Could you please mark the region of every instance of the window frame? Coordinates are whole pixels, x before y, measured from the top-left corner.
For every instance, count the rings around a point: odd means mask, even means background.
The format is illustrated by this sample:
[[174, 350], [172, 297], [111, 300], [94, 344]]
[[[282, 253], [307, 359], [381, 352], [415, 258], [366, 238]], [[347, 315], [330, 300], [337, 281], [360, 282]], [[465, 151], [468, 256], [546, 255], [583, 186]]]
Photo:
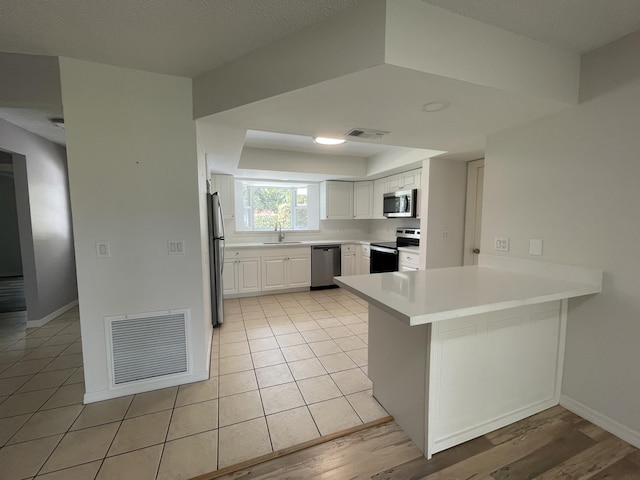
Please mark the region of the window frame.
[[[265, 228], [256, 228], [254, 222], [254, 192], [261, 188], [274, 188], [289, 189], [289, 204], [292, 226], [282, 227], [282, 231], [295, 232], [306, 232], [319, 231], [319, 184], [314, 182], [293, 182], [269, 180], [235, 179], [236, 203], [236, 231], [244, 233], [263, 233], [272, 231], [276, 226]], [[306, 208], [307, 216], [306, 227], [299, 227], [299, 210], [302, 206]], [[306, 204], [298, 204], [299, 188], [306, 188]], [[249, 205], [245, 206], [245, 188], [249, 188]]]

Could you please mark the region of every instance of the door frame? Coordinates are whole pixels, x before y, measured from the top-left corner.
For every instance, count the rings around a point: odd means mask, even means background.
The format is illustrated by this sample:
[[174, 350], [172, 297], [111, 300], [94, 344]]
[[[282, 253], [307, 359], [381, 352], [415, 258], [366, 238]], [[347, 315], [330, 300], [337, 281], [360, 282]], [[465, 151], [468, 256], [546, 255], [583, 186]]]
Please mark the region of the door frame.
[[482, 198], [478, 198], [477, 184], [478, 178], [478, 170], [484, 167], [484, 159], [478, 159], [467, 163], [467, 189], [466, 200], [465, 223], [464, 248], [463, 265], [473, 265], [477, 264], [477, 255], [472, 251], [481, 245], [475, 245], [476, 231], [481, 225], [481, 219], [476, 219], [478, 200], [482, 206]]

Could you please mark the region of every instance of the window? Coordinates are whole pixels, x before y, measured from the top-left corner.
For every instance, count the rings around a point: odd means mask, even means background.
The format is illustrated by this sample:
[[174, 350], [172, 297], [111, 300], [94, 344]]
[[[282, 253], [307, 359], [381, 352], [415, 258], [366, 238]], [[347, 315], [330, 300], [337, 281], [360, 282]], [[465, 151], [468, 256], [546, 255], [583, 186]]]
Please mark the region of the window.
[[244, 180], [236, 180], [236, 229], [246, 231], [273, 231], [279, 223], [283, 230], [317, 230], [319, 226], [319, 189], [318, 184], [273, 182]]

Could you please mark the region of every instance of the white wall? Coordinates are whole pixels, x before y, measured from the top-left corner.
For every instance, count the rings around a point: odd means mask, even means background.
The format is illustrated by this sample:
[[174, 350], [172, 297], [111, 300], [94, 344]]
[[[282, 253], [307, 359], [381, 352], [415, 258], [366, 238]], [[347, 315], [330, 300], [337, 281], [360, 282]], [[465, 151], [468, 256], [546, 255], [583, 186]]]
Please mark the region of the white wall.
[[338, 77], [383, 63], [385, 35], [384, 28], [386, 3], [382, 0], [367, 0], [285, 37], [203, 74], [194, 79], [194, 117], [199, 118]]
[[73, 236], [65, 148], [0, 119], [0, 148], [12, 154], [20, 243], [28, 317], [29, 322], [46, 322], [73, 306], [77, 299], [76, 276], [73, 243]]
[[[193, 376], [175, 381], [183, 383], [208, 376], [207, 356], [211, 327], [204, 305], [208, 294], [204, 288], [207, 244], [203, 244], [202, 215], [205, 176], [196, 151], [196, 134], [191, 105], [192, 96], [190, 79], [150, 73], [62, 58], [60, 62], [68, 147], [69, 171], [78, 276], [86, 391], [85, 400], [91, 401], [114, 396], [109, 390], [104, 320], [105, 316], [187, 308], [191, 315], [190, 335]], [[185, 255], [167, 255], [168, 240], [184, 240]], [[96, 241], [110, 241], [111, 258], [96, 258]]]
[[508, 91], [571, 104], [577, 102], [580, 60], [577, 54], [559, 49], [494, 26], [452, 12], [419, 0], [387, 0], [386, 43], [385, 63]]
[[508, 256], [528, 258], [529, 238], [540, 238], [544, 240], [542, 261], [546, 261], [602, 268], [605, 274], [602, 294], [570, 302], [564, 375], [562, 393], [584, 414], [598, 420], [640, 445], [640, 378], [637, 371], [640, 364], [640, 331], [638, 286], [640, 282], [640, 217], [638, 211], [640, 204], [640, 163], [638, 155], [640, 151], [640, 80], [637, 73], [630, 77], [628, 69], [611, 69], [607, 78], [602, 72], [616, 55], [636, 54], [640, 48], [640, 35], [635, 34], [634, 49], [629, 49], [629, 38], [622, 40], [620, 50], [613, 44], [583, 58], [583, 85], [590, 85], [589, 100], [569, 110], [489, 137], [487, 142], [482, 229], [482, 250], [491, 254], [494, 236], [508, 236], [512, 240]]
[[461, 266], [463, 262], [465, 206], [467, 166], [465, 162], [433, 158], [423, 162], [423, 191], [427, 192], [421, 202], [421, 211], [428, 211], [422, 222], [421, 249], [421, 259], [424, 268], [437, 268], [457, 266]]

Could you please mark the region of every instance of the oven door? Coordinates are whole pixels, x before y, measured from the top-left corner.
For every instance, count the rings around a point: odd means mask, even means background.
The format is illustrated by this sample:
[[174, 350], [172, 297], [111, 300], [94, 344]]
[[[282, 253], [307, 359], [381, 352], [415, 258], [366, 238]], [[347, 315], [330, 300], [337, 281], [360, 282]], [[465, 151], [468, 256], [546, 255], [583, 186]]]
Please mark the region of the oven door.
[[371, 245], [370, 250], [370, 273], [374, 273], [393, 272], [398, 271], [398, 250], [391, 248]]

